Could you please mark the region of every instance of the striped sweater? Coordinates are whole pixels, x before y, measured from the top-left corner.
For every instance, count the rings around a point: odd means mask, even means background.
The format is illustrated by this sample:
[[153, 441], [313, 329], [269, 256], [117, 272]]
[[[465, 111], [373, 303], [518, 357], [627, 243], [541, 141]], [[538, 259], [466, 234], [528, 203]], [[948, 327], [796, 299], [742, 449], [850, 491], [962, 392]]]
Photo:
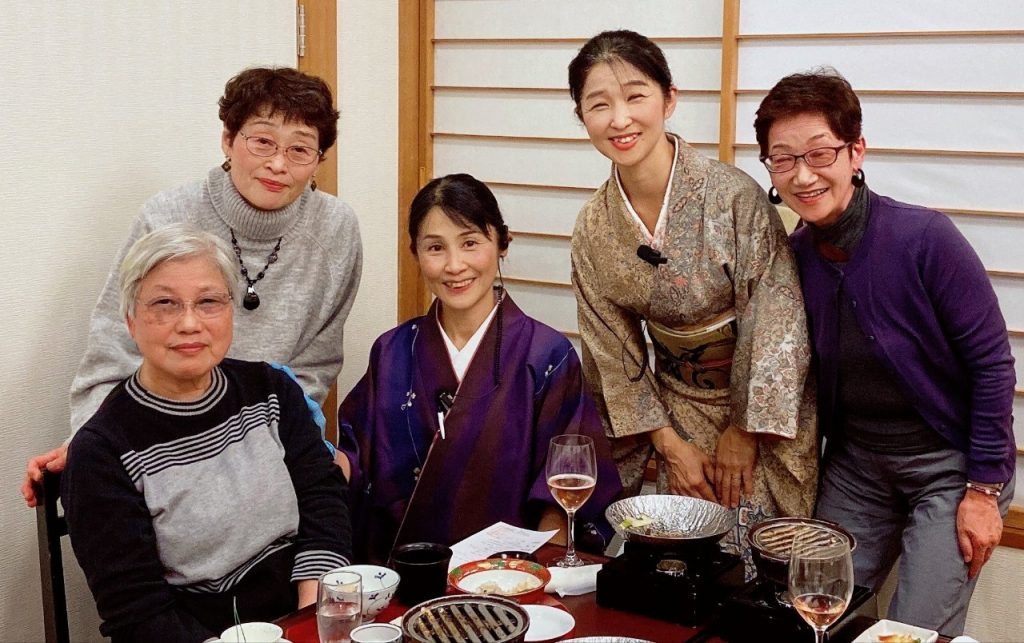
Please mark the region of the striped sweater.
[[152, 622], [163, 640], [188, 639], [171, 635], [170, 629], [193, 626], [174, 599], [176, 591], [205, 594], [229, 592], [247, 573], [276, 552], [293, 545], [292, 581], [317, 578], [321, 573], [346, 564], [351, 552], [351, 531], [345, 498], [345, 484], [319, 436], [298, 385], [267, 364], [226, 359], [214, 370], [212, 386], [200, 400], [184, 403], [160, 398], [143, 389], [136, 374], [119, 384], [71, 442], [62, 491], [72, 545], [95, 598], [106, 636]]

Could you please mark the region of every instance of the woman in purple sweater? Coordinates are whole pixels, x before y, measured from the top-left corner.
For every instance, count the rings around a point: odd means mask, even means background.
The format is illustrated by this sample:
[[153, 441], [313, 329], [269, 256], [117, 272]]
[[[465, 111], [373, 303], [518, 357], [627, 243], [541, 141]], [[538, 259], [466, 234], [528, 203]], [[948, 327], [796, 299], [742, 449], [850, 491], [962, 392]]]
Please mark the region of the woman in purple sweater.
[[804, 224], [791, 238], [798, 262], [817, 367], [820, 421], [826, 444], [816, 515], [845, 525], [857, 538], [854, 560], [857, 583], [877, 590], [900, 555], [899, 580], [888, 617], [954, 635], [961, 633], [977, 575], [997, 545], [1012, 494], [1015, 451], [1011, 417], [1015, 378], [1005, 323], [981, 260], [949, 219], [941, 213], [874, 194], [865, 183], [860, 101], [847, 81], [831, 68], [788, 76], [777, 83], [761, 103], [754, 123], [762, 159], [771, 176], [770, 200], [792, 207]]

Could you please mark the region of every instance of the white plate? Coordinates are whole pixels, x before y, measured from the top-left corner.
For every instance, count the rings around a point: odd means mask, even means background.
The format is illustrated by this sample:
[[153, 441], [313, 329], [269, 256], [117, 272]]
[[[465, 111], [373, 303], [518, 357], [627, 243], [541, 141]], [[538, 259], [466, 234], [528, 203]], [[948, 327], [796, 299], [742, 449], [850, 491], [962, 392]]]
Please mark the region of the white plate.
[[530, 642], [554, 640], [570, 632], [575, 625], [575, 621], [571, 614], [561, 609], [545, 605], [526, 604], [522, 606], [529, 616], [530, 624], [524, 641]]
[[893, 634], [906, 634], [914, 637], [920, 639], [922, 643], [935, 643], [938, 638], [938, 632], [895, 621], [882, 619], [863, 632], [855, 639], [853, 643], [877, 643], [880, 635]]

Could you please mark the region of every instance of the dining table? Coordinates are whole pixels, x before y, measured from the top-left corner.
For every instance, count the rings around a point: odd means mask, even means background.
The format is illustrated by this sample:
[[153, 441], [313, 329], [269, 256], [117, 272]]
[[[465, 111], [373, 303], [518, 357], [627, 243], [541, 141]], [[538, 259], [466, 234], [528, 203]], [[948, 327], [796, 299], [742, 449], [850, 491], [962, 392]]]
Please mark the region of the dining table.
[[[706, 624], [698, 627], [689, 627], [669, 621], [598, 605], [595, 592], [563, 597], [546, 594], [540, 602], [567, 610], [575, 619], [575, 628], [559, 640], [590, 636], [615, 636], [642, 639], [658, 643], [721, 643], [725, 641], [714, 634], [713, 628]], [[292, 643], [319, 643], [315, 609], [315, 604], [276, 620], [284, 631], [284, 637]], [[850, 643], [862, 632], [870, 627], [877, 619], [869, 615], [857, 614], [842, 630], [829, 636], [829, 643]], [[402, 616], [409, 607], [394, 600], [375, 618], [373, 622], [389, 622]], [[547, 544], [534, 553], [541, 564], [549, 564], [566, 552], [563, 546]], [[609, 559], [605, 557], [577, 552], [587, 563], [603, 563]], [[939, 642], [948, 643], [948, 638], [940, 637]]]

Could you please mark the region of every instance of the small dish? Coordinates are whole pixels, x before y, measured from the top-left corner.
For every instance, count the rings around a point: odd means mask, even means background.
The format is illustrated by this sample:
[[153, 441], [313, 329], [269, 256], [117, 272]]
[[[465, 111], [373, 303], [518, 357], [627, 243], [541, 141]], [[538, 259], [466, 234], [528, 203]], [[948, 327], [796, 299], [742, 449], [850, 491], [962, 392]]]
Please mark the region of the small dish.
[[464, 564], [452, 569], [448, 576], [448, 585], [457, 592], [467, 594], [488, 594], [502, 596], [524, 603], [538, 601], [544, 594], [544, 589], [551, 579], [551, 574], [547, 568], [535, 562], [518, 559], [488, 559]]
[[534, 562], [538, 562], [538, 560], [534, 554], [529, 552], [516, 550], [505, 551], [499, 552], [489, 557], [493, 559], [519, 559]]
[[880, 637], [888, 635], [908, 635], [918, 640], [922, 643], [936, 643], [939, 634], [935, 631], [895, 621], [883, 619], [877, 622], [858, 636], [853, 643], [886, 643], [886, 639]]
[[527, 612], [530, 620], [529, 628], [526, 633], [525, 642], [537, 642], [554, 641], [572, 631], [575, 626], [575, 618], [565, 610], [546, 605], [524, 605], [523, 609]]

